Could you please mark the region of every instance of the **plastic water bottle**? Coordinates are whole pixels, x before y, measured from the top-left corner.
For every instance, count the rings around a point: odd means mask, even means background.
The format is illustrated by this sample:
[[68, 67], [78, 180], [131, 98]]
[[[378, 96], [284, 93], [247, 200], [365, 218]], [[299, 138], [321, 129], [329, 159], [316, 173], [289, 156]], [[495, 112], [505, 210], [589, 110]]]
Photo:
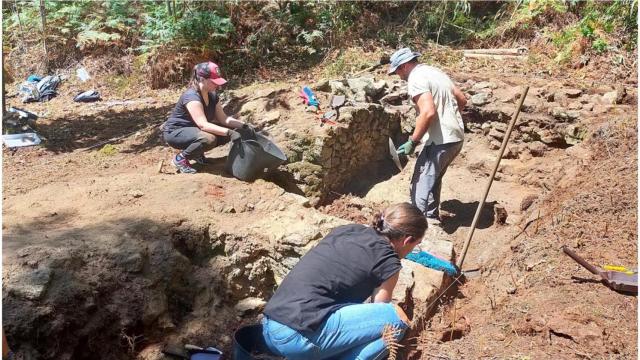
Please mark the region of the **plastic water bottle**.
[[80, 67], [82, 68], [78, 68], [76, 72], [78, 77], [79, 77], [82, 82], [86, 82], [89, 78], [90, 80], [90, 76], [84, 67]]

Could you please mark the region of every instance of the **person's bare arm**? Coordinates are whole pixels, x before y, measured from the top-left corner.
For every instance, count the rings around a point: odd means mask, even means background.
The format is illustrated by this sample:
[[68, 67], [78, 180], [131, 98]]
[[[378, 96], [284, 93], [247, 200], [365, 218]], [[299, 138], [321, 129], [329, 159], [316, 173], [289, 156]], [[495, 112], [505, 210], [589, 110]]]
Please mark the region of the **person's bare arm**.
[[467, 100], [464, 94], [460, 89], [455, 86], [454, 85], [453, 92], [454, 96], [457, 102], [459, 110], [461, 111], [465, 108], [467, 101]]
[[381, 286], [377, 288], [373, 296], [373, 302], [377, 303], [382, 302], [389, 303], [392, 299], [392, 294], [395, 287], [397, 283], [399, 278], [400, 272], [399, 272], [394, 275], [381, 284]]
[[2, 329], [2, 359], [7, 359], [9, 356], [10, 351], [11, 351], [8, 344], [5, 333], [4, 334], [4, 329]]
[[416, 104], [418, 108], [419, 113], [416, 120], [416, 126], [412, 135], [412, 140], [416, 143], [420, 141], [429, 128], [432, 121], [436, 115], [436, 111], [434, 102], [431, 93], [423, 93], [415, 96], [413, 100]]
[[213, 124], [207, 121], [207, 117], [204, 113], [204, 108], [201, 102], [197, 101], [189, 101], [187, 104], [187, 110], [189, 110], [189, 114], [198, 127], [203, 131], [216, 135], [223, 136], [228, 136], [229, 129], [219, 125]]
[[216, 121], [228, 128], [238, 128], [243, 126], [244, 122], [238, 120], [230, 116], [226, 115], [219, 101], [216, 106]]

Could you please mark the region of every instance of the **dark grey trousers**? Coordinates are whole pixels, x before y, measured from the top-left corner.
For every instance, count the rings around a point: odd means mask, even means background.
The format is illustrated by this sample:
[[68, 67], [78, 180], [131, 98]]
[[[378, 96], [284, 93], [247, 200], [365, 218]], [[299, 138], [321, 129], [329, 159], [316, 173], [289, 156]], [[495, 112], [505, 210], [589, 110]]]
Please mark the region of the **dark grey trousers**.
[[424, 147], [420, 153], [416, 162], [411, 183], [411, 203], [420, 209], [426, 217], [435, 218], [439, 217], [439, 210], [442, 179], [448, 167], [462, 149], [463, 141], [437, 145], [433, 144]]
[[188, 159], [193, 159], [202, 155], [207, 151], [212, 149], [217, 146], [225, 144], [229, 141], [228, 137], [222, 136], [218, 136], [203, 131], [197, 127], [185, 127], [183, 128], [179, 128], [169, 132], [163, 132], [164, 139], [171, 147], [182, 150], [182, 154]]

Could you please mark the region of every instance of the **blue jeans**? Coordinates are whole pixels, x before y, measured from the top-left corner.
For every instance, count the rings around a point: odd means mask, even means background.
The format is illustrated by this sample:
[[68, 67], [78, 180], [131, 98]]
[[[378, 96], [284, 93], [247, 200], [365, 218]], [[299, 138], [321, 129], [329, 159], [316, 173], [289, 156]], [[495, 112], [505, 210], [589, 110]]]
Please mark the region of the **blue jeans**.
[[263, 334], [268, 348], [277, 355], [285, 357], [290, 360], [311, 360], [332, 359], [349, 360], [353, 359], [362, 360], [376, 360], [386, 358], [388, 351], [382, 336], [383, 332], [388, 325], [396, 329], [395, 338], [397, 342], [401, 340], [408, 326], [401, 320], [396, 311], [394, 305], [386, 303], [372, 303], [370, 304], [357, 304], [345, 306], [334, 312], [324, 321], [316, 331], [310, 332], [299, 332], [287, 326], [266, 317], [263, 320]]

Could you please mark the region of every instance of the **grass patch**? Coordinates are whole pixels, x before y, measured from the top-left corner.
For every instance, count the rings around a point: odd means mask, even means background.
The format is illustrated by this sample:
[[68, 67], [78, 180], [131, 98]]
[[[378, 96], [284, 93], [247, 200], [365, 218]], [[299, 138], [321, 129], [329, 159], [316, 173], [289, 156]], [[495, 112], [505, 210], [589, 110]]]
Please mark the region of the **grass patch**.
[[118, 97], [128, 97], [137, 95], [141, 84], [145, 83], [145, 79], [142, 74], [145, 74], [144, 67], [148, 58], [148, 54], [143, 54], [135, 57], [133, 60], [131, 74], [125, 75], [115, 75], [106, 77], [106, 82]]
[[356, 48], [350, 48], [340, 51], [335, 59], [325, 66], [322, 72], [322, 77], [331, 78], [342, 77], [347, 74], [355, 72], [376, 64], [379, 60], [381, 54], [375, 53], [369, 53], [363, 54], [363, 50]]
[[110, 144], [105, 144], [98, 152], [101, 154], [105, 156], [111, 156], [115, 155], [120, 152], [119, 151], [114, 145]]

